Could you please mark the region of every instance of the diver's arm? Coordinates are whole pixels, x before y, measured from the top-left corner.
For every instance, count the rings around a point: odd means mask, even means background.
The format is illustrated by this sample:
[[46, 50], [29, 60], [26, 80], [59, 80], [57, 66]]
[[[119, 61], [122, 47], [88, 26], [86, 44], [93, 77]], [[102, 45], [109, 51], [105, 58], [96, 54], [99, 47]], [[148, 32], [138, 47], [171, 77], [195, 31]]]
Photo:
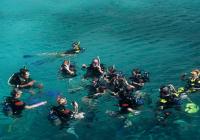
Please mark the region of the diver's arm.
[[173, 85], [171, 84], [167, 85], [169, 86], [173, 93], [177, 93], [177, 91]]
[[144, 83], [139, 83], [132, 81], [132, 85], [133, 84], [140, 86], [144, 86]]
[[46, 101], [44, 101], [39, 103], [31, 105], [26, 105], [25, 108], [27, 109], [31, 109], [36, 108], [40, 106], [44, 105], [48, 102]]
[[98, 69], [101, 74], [105, 73], [104, 72], [101, 67], [100, 65], [96, 67], [98, 68]]
[[73, 112], [74, 114], [78, 114], [78, 107], [79, 107], [77, 102], [75, 101], [73, 101], [72, 104], [74, 111]]
[[129, 107], [127, 110], [131, 113], [134, 113], [132, 114], [136, 115], [140, 114], [140, 111], [136, 110], [134, 110], [134, 109]]
[[33, 80], [27, 83], [28, 84], [18, 85], [18, 86], [22, 88], [29, 86], [33, 86], [33, 84], [37, 81]]
[[129, 84], [127, 80], [125, 78], [124, 80], [125, 84], [128, 86], [129, 86], [134, 89], [135, 87], [133, 85]]
[[74, 72], [70, 70], [70, 65], [68, 65], [64, 67], [70, 74], [74, 74]]
[[101, 62], [99, 56], [97, 56], [98, 62], [99, 62], [97, 67], [100, 73], [103, 74], [104, 72], [102, 70], [101, 66]]
[[73, 115], [71, 116], [75, 119], [83, 119], [84, 118], [84, 114], [86, 113], [82, 112], [78, 112], [78, 104], [75, 100], [74, 102], [73, 100], [72, 105], [74, 108]]

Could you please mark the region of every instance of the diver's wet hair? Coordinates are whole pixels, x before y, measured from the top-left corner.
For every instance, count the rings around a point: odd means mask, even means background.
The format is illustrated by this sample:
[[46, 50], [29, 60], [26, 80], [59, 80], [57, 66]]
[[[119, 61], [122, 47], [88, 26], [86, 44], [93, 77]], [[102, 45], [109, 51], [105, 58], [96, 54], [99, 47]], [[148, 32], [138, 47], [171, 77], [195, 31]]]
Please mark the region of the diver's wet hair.
[[141, 70], [138, 68], [136, 68], [131, 71], [134, 72], [137, 74], [141, 74]]
[[23, 75], [27, 73], [28, 72], [30, 71], [24, 66], [24, 67], [20, 69], [20, 74], [24, 74]]
[[11, 96], [14, 97], [16, 97], [17, 92], [18, 93], [22, 93], [22, 91], [17, 88], [14, 88], [11, 92]]

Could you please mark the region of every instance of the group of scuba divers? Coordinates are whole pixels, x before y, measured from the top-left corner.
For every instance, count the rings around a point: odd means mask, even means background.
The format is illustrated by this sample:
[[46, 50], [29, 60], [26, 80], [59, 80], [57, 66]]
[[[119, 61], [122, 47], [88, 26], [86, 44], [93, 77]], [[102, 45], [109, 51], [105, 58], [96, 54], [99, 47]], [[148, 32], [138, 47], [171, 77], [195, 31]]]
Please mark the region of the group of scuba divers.
[[[117, 70], [114, 65], [106, 68], [105, 64], [102, 64], [99, 57], [95, 57], [89, 65], [83, 64], [81, 69], [85, 71], [84, 78], [92, 82], [83, 88], [88, 90], [87, 98], [92, 100], [97, 99], [107, 93], [108, 93], [118, 100], [117, 106], [119, 107], [119, 111], [115, 112], [115, 115], [122, 115], [129, 114], [138, 115], [140, 112], [140, 107], [145, 104], [145, 95], [140, 91], [144, 86], [148, 82], [150, 82], [149, 72], [143, 71], [137, 68], [133, 69], [129, 78], [125, 77], [125, 76], [122, 72]], [[160, 93], [156, 108], [156, 116], [158, 121], [165, 121], [169, 117], [171, 113], [168, 109], [176, 109], [180, 107], [182, 99], [188, 99], [189, 93], [196, 92], [200, 91], [200, 70], [197, 69], [192, 71], [190, 75], [183, 75], [181, 80], [185, 80], [185, 86], [177, 89], [171, 84], [167, 85], [161, 86], [159, 91]], [[19, 72], [15, 73], [9, 78], [8, 83], [14, 88], [11, 92], [11, 96], [7, 97], [6, 98], [3, 104], [3, 112], [8, 116], [15, 116], [13, 117], [21, 116], [22, 111], [25, 109], [31, 109], [47, 104], [47, 101], [43, 101], [32, 105], [28, 105], [24, 102], [20, 100], [21, 95], [28, 90], [32, 92], [33, 89], [37, 88], [42, 89], [43, 85], [30, 78], [30, 73], [28, 69], [24, 67]], [[73, 119], [84, 119], [84, 112], [79, 112], [79, 107], [77, 101], [72, 101], [73, 110], [66, 108], [67, 100], [64, 96], [58, 96], [56, 100], [57, 104], [56, 106], [51, 107], [48, 115], [48, 119], [55, 125], [63, 126]], [[72, 78], [77, 76], [77, 71], [76, 66], [69, 61], [65, 59], [60, 68], [60, 72], [64, 78]], [[61, 54], [72, 55], [80, 53], [83, 50], [80, 46], [80, 42], [76, 42], [72, 44], [72, 49]], [[185, 107], [185, 112], [190, 113], [195, 113], [200, 109], [197, 105], [191, 102]]]

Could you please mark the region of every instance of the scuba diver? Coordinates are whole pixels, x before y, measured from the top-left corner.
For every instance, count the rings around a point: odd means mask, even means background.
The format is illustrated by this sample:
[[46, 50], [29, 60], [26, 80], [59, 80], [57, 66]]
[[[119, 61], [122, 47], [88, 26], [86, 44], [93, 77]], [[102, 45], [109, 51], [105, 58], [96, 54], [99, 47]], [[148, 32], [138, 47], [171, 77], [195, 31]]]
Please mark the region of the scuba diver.
[[20, 101], [20, 96], [21, 98], [22, 91], [17, 88], [16, 88], [11, 92], [11, 96], [7, 97], [4, 102], [3, 105], [3, 113], [4, 111], [5, 115], [10, 116], [16, 116], [16, 117], [21, 115], [22, 111], [25, 109], [32, 109], [46, 104], [48, 102], [46, 101], [41, 102], [31, 105], [25, 105], [27, 104], [22, 101]]
[[133, 69], [132, 74], [133, 75], [129, 78], [131, 81], [131, 85], [132, 85], [137, 89], [135, 90], [139, 90], [144, 86], [145, 82], [149, 82], [150, 81], [149, 77], [149, 73], [147, 72], [143, 72], [143, 73], [138, 69]]
[[68, 50], [63, 53], [65, 55], [72, 55], [77, 54], [83, 51], [84, 51], [84, 49], [80, 47], [80, 41], [76, 41], [72, 43], [72, 49]]
[[195, 92], [200, 90], [200, 70], [194, 70], [191, 72], [191, 76], [186, 79], [185, 78], [186, 75], [182, 75], [185, 77], [182, 77], [182, 80], [186, 80], [187, 82], [187, 83], [184, 89], [186, 90], [184, 91], [191, 93], [191, 92]]
[[143, 105], [144, 105], [144, 100], [142, 96], [138, 94], [133, 95], [129, 95], [127, 94], [124, 96], [123, 97], [121, 93], [121, 95], [119, 101], [120, 112], [121, 114], [125, 114], [130, 113], [137, 114], [139, 113], [138, 108]]
[[158, 122], [162, 122], [161, 123], [165, 122], [165, 121], [171, 114], [171, 113], [170, 109], [175, 108], [173, 109], [180, 110], [181, 108], [181, 104], [182, 104], [181, 100], [183, 99], [181, 95], [184, 92], [180, 91], [176, 91], [176, 90], [173, 85], [169, 84], [170, 85], [162, 86], [161, 85], [159, 92], [160, 90], [160, 98], [158, 104], [158, 109], [156, 113], [156, 115]]
[[75, 77], [76, 75], [76, 71], [75, 66], [70, 63], [70, 61], [64, 60], [63, 64], [60, 66], [60, 71], [62, 72], [63, 76]]
[[87, 86], [89, 90], [89, 93], [87, 97], [90, 98], [96, 98], [102, 95], [106, 92], [107, 87], [107, 83], [105, 82], [103, 78], [98, 79], [96, 78], [93, 80], [91, 85]]
[[72, 119], [83, 119], [84, 117], [84, 113], [82, 112], [79, 113], [78, 110], [78, 103], [74, 101], [73, 100], [72, 105], [74, 110], [72, 111], [68, 109], [67, 110], [65, 106], [67, 103], [67, 101], [65, 97], [58, 96], [57, 100], [58, 106], [53, 106], [50, 110], [48, 117], [48, 118], [53, 124], [57, 126], [61, 126], [62, 129], [65, 125], [68, 125], [68, 122]]
[[69, 56], [81, 53], [82, 52], [86, 49], [85, 48], [81, 48], [80, 45], [80, 41], [76, 41], [72, 43], [72, 48], [63, 52], [59, 52], [47, 53], [43, 53], [32, 55], [25, 55], [22, 57], [27, 58], [28, 58], [36, 56], [59, 56], [57, 57]]
[[25, 67], [21, 68], [19, 72], [15, 73], [9, 78], [8, 83], [10, 85], [17, 88], [22, 89], [38, 88], [40, 89], [44, 87], [42, 86], [44, 85], [36, 83], [36, 81], [30, 78], [30, 74], [29, 70]]
[[83, 64], [82, 67], [83, 68], [87, 70], [85, 75], [84, 76], [85, 80], [87, 78], [100, 78], [104, 73], [104, 68], [103, 64], [100, 63], [100, 60], [98, 56], [97, 58], [93, 59], [93, 60], [89, 67], [86, 66], [88, 65]]
[[117, 75], [113, 77], [110, 82], [108, 86], [112, 94], [112, 95], [116, 96], [120, 96], [118, 95], [122, 92], [130, 93], [128, 92], [133, 92], [134, 89], [135, 91], [135, 87], [132, 85], [128, 83], [128, 82], [122, 74], [121, 73], [119, 74], [115, 74]]
[[118, 75], [119, 74], [116, 69], [114, 65], [110, 67], [108, 67], [108, 69], [105, 75], [104, 74], [104, 78], [108, 84], [109, 83], [110, 83], [112, 79]]

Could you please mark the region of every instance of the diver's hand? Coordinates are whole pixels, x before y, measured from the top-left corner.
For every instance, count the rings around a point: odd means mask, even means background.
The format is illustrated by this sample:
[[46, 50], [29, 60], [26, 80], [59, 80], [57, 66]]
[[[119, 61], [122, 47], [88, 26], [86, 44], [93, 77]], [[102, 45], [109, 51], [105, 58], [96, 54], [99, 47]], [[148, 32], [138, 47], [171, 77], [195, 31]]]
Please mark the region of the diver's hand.
[[19, 85], [19, 87], [23, 88], [29, 86], [33, 86], [33, 84], [37, 81], [34, 80], [28, 83], [23, 85]]
[[72, 104], [74, 108], [78, 108], [78, 103], [75, 101], [73, 101]]
[[44, 104], [47, 104], [47, 101], [43, 101]]
[[29, 86], [33, 86], [33, 84], [37, 81], [34, 80], [30, 82], [26, 85]]
[[47, 104], [47, 101], [43, 101], [43, 103], [42, 101], [40, 105], [44, 105]]
[[78, 104], [75, 100], [74, 102], [73, 100], [72, 105], [74, 108], [74, 113], [77, 114], [78, 112]]
[[71, 73], [69, 74], [74, 75], [74, 72], [72, 71], [69, 72]]
[[103, 74], [104, 72], [102, 70], [101, 66], [98, 65], [97, 67], [100, 73]]

